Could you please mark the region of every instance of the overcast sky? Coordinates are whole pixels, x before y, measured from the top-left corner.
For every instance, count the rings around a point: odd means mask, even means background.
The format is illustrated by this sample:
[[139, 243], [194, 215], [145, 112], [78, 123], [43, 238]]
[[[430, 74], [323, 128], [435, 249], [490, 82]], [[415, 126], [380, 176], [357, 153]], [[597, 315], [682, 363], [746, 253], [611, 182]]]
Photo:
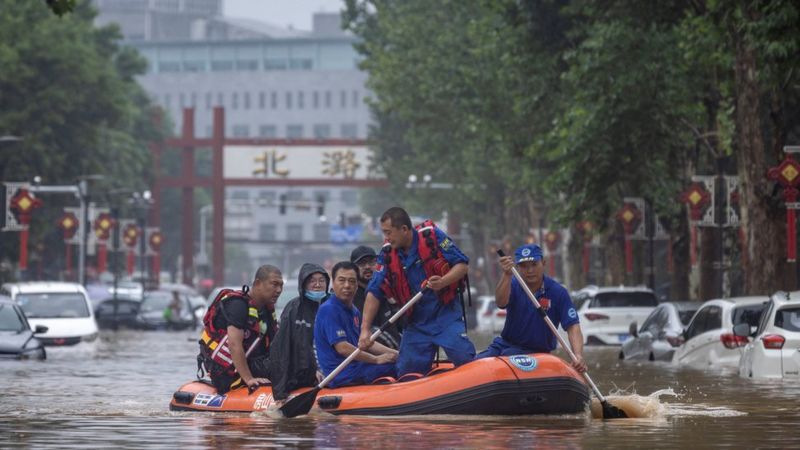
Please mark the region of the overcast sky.
[[343, 6], [343, 0], [224, 0], [224, 15], [231, 17], [256, 19], [265, 22], [283, 27], [291, 26], [296, 29], [303, 30], [311, 30], [312, 24], [312, 16], [314, 12], [339, 12]]

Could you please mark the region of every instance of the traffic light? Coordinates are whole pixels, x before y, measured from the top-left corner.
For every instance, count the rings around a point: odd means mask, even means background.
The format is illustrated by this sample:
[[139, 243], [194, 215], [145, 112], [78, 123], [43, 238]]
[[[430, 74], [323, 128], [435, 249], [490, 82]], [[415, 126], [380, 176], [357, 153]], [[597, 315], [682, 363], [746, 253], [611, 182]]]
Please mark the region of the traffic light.
[[279, 198], [280, 199], [279, 206], [279, 213], [280, 215], [284, 215], [286, 214], [287, 204], [286, 205], [287, 195], [285, 194], [281, 194]]

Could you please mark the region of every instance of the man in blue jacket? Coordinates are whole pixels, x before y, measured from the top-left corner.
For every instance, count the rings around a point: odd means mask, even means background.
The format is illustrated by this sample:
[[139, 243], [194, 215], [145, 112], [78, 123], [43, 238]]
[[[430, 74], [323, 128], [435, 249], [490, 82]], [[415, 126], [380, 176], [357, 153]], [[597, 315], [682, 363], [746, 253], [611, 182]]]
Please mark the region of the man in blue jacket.
[[425, 290], [422, 297], [414, 306], [405, 326], [397, 366], [398, 375], [402, 376], [410, 373], [425, 374], [431, 370], [437, 347], [441, 347], [456, 366], [461, 365], [474, 359], [476, 349], [466, 335], [463, 308], [458, 297], [458, 287], [468, 271], [468, 259], [445, 233], [430, 223], [414, 228], [406, 211], [397, 206], [385, 211], [380, 220], [380, 226], [387, 243], [379, 257], [380, 270], [374, 274], [368, 285], [359, 345], [363, 349], [367, 349], [371, 325], [379, 308], [379, 302], [387, 302], [391, 298], [401, 305], [421, 290], [424, 280], [429, 288]]
[[[314, 327], [314, 344], [319, 368], [326, 377], [335, 369], [357, 348], [361, 318], [360, 312], [352, 304], [358, 285], [358, 267], [349, 261], [341, 261], [332, 268], [333, 293], [326, 302], [319, 307]], [[398, 352], [375, 342], [368, 351], [363, 351], [341, 372], [327, 385], [332, 388], [345, 385], [369, 383], [378, 378], [395, 375], [395, 363]]]
[[503, 270], [503, 274], [496, 288], [495, 301], [498, 307], [507, 310], [506, 321], [500, 337], [496, 338], [487, 350], [480, 353], [476, 358], [534, 353], [549, 353], [557, 347], [556, 339], [552, 332], [512, 273], [512, 268], [515, 264], [521, 276], [555, 326], [567, 330], [569, 343], [578, 360], [572, 363], [573, 367], [580, 372], [586, 371], [587, 367], [583, 357], [583, 339], [577, 312], [566, 289], [554, 280], [544, 275], [544, 260], [541, 248], [533, 243], [519, 247], [515, 252], [514, 258], [507, 256], [501, 257], [499, 263]]

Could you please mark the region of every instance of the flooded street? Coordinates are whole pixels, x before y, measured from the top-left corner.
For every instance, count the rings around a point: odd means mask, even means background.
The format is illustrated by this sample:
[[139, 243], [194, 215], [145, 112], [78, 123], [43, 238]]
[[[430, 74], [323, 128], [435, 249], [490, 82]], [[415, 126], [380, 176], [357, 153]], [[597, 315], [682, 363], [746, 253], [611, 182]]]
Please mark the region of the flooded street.
[[[274, 420], [264, 416], [170, 412], [167, 405], [176, 387], [194, 377], [196, 348], [195, 332], [171, 333], [104, 332], [94, 347], [49, 349], [47, 361], [1, 361], [3, 402], [0, 406], [0, 431], [4, 448], [138, 448], [289, 447], [312, 448], [484, 448], [695, 447], [718, 446], [739, 447], [789, 447], [795, 444], [796, 426], [800, 421], [800, 385], [796, 382], [756, 382], [728, 374], [679, 369], [666, 364], [619, 362], [616, 348], [590, 348], [586, 351], [592, 377], [604, 393], [618, 388], [644, 395], [663, 389], [672, 389], [678, 397], [662, 396], [663, 410], [655, 418], [606, 421], [592, 419], [587, 415], [550, 417], [481, 417], [437, 416], [390, 418], [317, 416], [294, 419]], [[490, 336], [471, 334], [478, 348], [484, 348]]]

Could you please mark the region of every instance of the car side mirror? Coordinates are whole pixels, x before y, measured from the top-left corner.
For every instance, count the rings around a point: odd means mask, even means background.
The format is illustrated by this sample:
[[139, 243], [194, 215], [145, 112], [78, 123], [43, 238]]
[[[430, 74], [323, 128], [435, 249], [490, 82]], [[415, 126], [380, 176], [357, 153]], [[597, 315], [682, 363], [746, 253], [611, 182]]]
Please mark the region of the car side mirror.
[[42, 334], [46, 333], [49, 329], [47, 326], [41, 325], [37, 325], [34, 330], [34, 334]]
[[636, 321], [633, 321], [629, 326], [629, 334], [635, 338], [638, 338], [638, 325]]
[[747, 323], [742, 323], [735, 325], [733, 328], [733, 333], [735, 336], [742, 337], [746, 337], [750, 336], [751, 332], [750, 329], [750, 325]]

